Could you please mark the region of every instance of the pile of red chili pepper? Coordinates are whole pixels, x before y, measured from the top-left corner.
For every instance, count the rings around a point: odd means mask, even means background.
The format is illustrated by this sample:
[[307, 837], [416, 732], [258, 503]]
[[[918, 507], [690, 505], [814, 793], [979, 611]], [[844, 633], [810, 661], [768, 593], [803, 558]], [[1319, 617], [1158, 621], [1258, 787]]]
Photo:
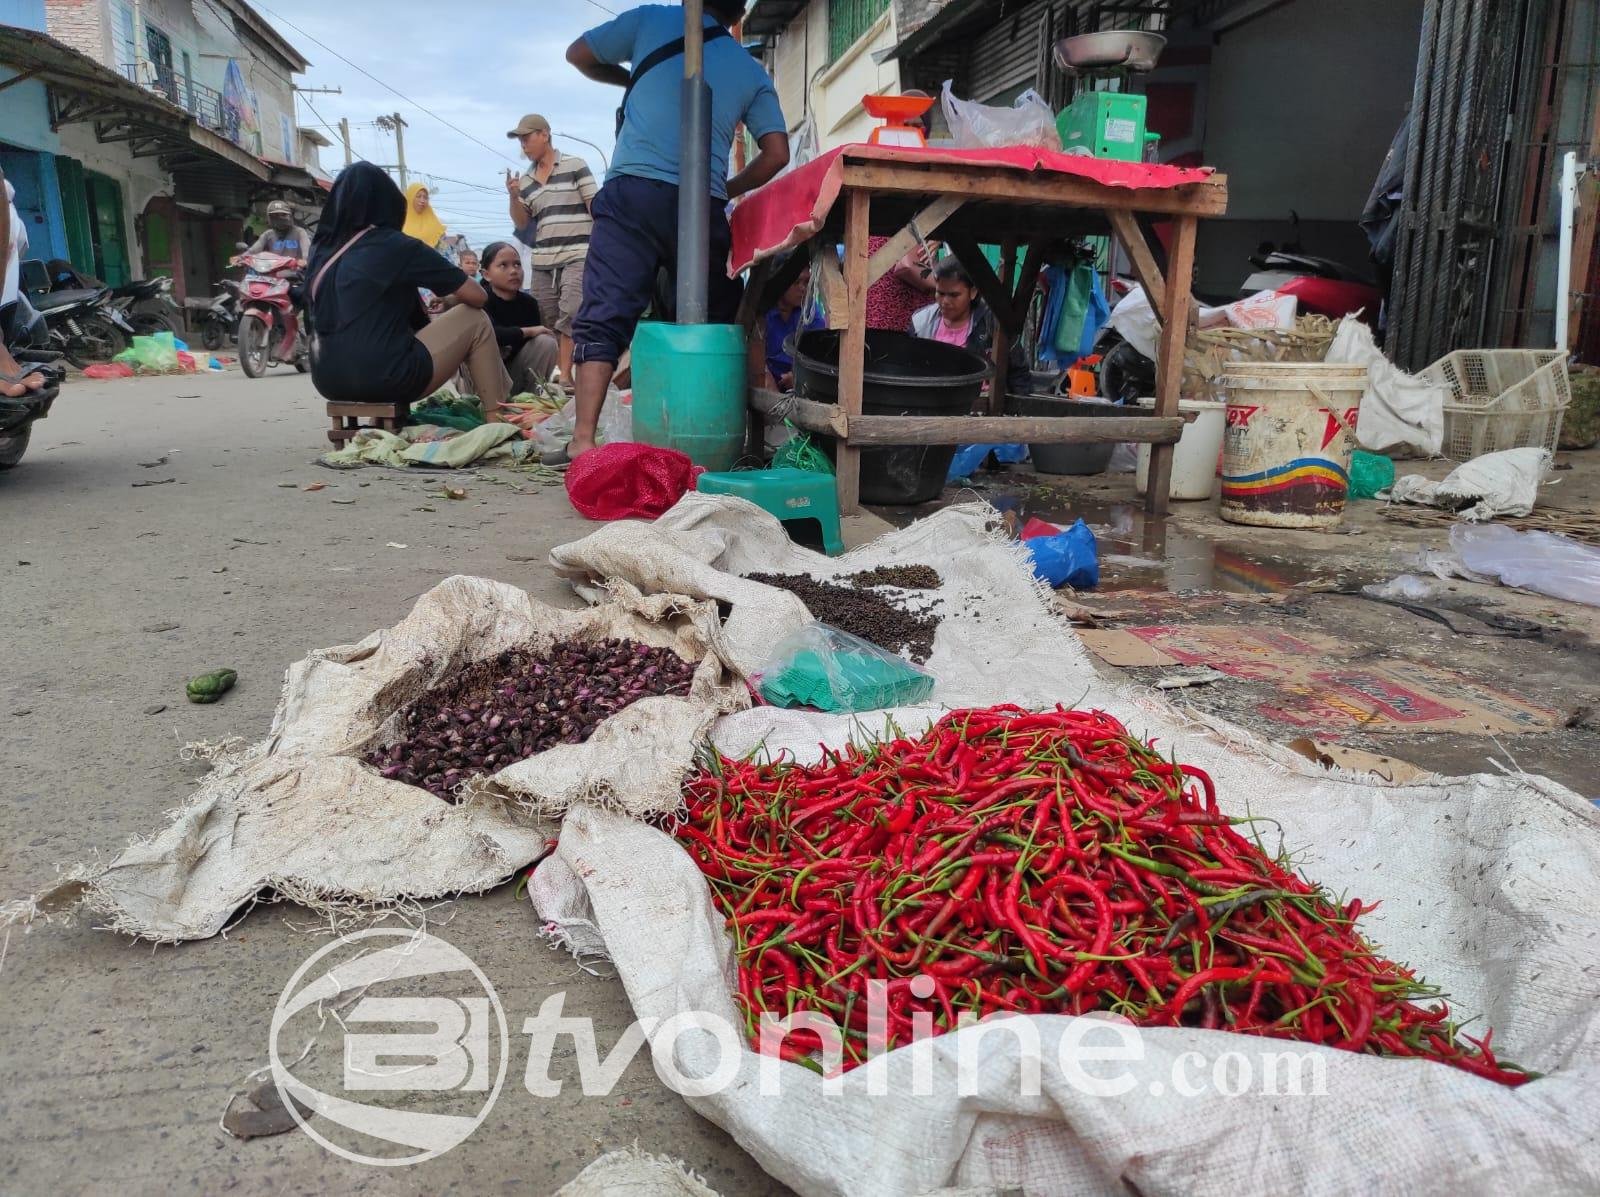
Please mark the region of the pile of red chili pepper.
[[[704, 872], [735, 941], [741, 1006], [754, 1044], [762, 1012], [817, 1011], [843, 1029], [846, 1069], [866, 1059], [867, 981], [888, 982], [888, 1047], [911, 1042], [914, 1013], [930, 1013], [936, 1033], [955, 1028], [962, 1014], [1115, 1012], [1140, 1025], [1205, 1027], [1293, 1039], [1378, 1055], [1435, 1059], [1512, 1086], [1529, 1074], [1496, 1060], [1489, 1042], [1460, 1034], [1439, 992], [1376, 952], [1354, 925], [1373, 905], [1339, 904], [1272, 858], [1239, 830], [1253, 821], [1224, 816], [1208, 775], [1172, 762], [1103, 712], [1000, 707], [950, 713], [923, 735], [828, 752], [816, 766], [712, 758], [687, 786], [687, 821], [675, 832]], [[806, 1062], [805, 1040], [803, 1031], [785, 1043], [786, 1057]]]

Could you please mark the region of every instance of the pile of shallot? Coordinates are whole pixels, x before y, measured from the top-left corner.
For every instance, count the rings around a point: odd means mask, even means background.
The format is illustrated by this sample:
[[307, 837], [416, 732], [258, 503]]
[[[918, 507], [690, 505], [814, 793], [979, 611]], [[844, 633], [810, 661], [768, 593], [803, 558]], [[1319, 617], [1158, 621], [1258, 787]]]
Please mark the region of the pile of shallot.
[[399, 739], [391, 745], [371, 750], [363, 759], [386, 777], [424, 788], [452, 802], [459, 785], [474, 777], [490, 774], [555, 745], [584, 742], [602, 721], [645, 696], [687, 695], [696, 666], [670, 650], [621, 639], [560, 642], [541, 654], [530, 647], [514, 648], [467, 667], [415, 699], [402, 711]]

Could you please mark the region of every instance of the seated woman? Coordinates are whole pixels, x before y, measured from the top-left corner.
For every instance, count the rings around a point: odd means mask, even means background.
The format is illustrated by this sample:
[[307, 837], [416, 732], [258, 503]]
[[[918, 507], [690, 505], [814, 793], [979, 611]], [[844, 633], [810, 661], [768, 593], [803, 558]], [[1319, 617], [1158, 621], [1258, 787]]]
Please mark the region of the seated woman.
[[483, 253], [483, 279], [489, 290], [489, 300], [484, 310], [489, 317], [512, 383], [513, 394], [531, 391], [538, 385], [548, 384], [559, 356], [559, 342], [554, 333], [543, 325], [540, 308], [534, 297], [523, 289], [524, 273], [520, 254], [515, 245], [501, 240], [488, 246]]
[[[918, 311], [912, 318], [908, 331], [913, 335], [962, 347], [991, 360], [995, 318], [988, 305], [978, 298], [978, 290], [968, 271], [954, 257], [946, 257], [934, 269], [936, 302]], [[1008, 358], [1008, 369], [1026, 370], [1026, 355], [1019, 343], [1013, 341]]]
[[[935, 288], [932, 273], [940, 242], [928, 241], [913, 248], [887, 273], [868, 289], [866, 307], [868, 328], [904, 332], [913, 315], [933, 298]], [[870, 236], [868, 242], [869, 253], [874, 253], [891, 239], [887, 236]]]
[[774, 308], [764, 317], [765, 361], [770, 380], [777, 390], [786, 392], [794, 389], [793, 359], [786, 346], [791, 338], [796, 341], [805, 332], [824, 327], [826, 322], [820, 313], [814, 313], [809, 320], [803, 319], [803, 310], [810, 279], [809, 268], [803, 270], [792, 285], [783, 292]]
[[[489, 300], [483, 288], [425, 244], [403, 234], [407, 202], [387, 173], [370, 163], [358, 162], [341, 172], [331, 191], [313, 242], [307, 288], [312, 320], [320, 341], [311, 372], [318, 391], [332, 402], [394, 403], [402, 419], [411, 403], [436, 391], [465, 365], [488, 419], [494, 421], [511, 388], [490, 320], [482, 310]], [[430, 322], [417, 292], [420, 287], [451, 299], [455, 306]]]

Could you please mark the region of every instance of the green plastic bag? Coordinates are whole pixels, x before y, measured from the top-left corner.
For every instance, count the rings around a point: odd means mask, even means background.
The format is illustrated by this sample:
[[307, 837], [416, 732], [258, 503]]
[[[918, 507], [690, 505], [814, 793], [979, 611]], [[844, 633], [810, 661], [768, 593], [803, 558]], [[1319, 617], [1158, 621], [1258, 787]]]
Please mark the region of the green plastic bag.
[[1350, 474], [1349, 496], [1354, 499], [1370, 499], [1391, 487], [1395, 479], [1395, 469], [1391, 459], [1382, 455], [1369, 453], [1358, 449], [1353, 452]]
[[872, 710], [918, 703], [931, 696], [935, 678], [896, 655], [830, 625], [813, 622], [780, 643], [769, 665], [753, 677], [763, 698], [773, 706], [813, 708], [833, 713]]
[[169, 330], [150, 336], [133, 336], [130, 347], [114, 356], [113, 361], [126, 364], [141, 372], [158, 373], [168, 373], [181, 369], [174, 336]]

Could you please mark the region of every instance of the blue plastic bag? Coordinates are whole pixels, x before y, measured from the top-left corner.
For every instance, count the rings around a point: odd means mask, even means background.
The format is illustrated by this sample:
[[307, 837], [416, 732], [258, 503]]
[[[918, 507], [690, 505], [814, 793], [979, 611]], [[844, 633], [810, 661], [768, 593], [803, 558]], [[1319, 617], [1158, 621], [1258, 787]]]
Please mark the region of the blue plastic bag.
[[972, 444], [958, 447], [947, 475], [946, 485], [951, 485], [961, 480], [970, 478], [976, 474], [992, 451], [997, 460], [1002, 463], [1013, 464], [1027, 461], [1029, 448], [1024, 444]]
[[1078, 590], [1094, 589], [1100, 580], [1096, 539], [1087, 524], [1080, 518], [1072, 526], [1053, 536], [1037, 537], [1023, 542], [1032, 557], [1035, 575], [1054, 588], [1069, 585]]

